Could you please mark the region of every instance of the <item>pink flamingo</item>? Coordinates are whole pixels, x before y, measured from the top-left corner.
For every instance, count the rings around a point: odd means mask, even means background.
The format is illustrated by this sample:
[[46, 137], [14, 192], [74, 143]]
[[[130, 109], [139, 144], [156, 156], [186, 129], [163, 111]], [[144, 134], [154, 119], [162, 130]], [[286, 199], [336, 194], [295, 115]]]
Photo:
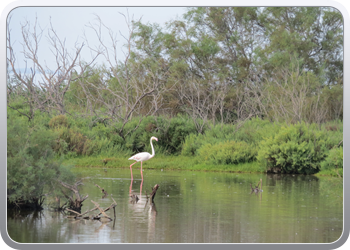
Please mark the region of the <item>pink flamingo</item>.
[[151, 154], [147, 152], [142, 152], [135, 155], [129, 158], [128, 160], [133, 160], [137, 161], [130, 165], [131, 176], [131, 180], [133, 180], [132, 169], [132, 165], [133, 165], [138, 162], [141, 162], [141, 169], [142, 183], [143, 181], [142, 163], [142, 162], [146, 161], [154, 157], [155, 155], [154, 146], [153, 148], [152, 140], [154, 140], [158, 141], [159, 140], [155, 137], [151, 137], [150, 140], [150, 142], [152, 150], [152, 154]]
[[141, 162], [141, 173], [142, 179], [140, 187], [140, 197], [141, 199], [141, 194], [143, 182], [142, 161], [146, 161], [154, 157], [155, 155], [154, 146], [153, 148], [152, 140], [154, 140], [158, 141], [159, 140], [155, 137], [151, 137], [150, 140], [150, 142], [152, 150], [152, 154], [151, 154], [147, 152], [142, 152], [135, 155], [129, 158], [128, 160], [133, 160], [137, 161], [130, 165], [131, 177], [131, 181], [129, 193], [131, 194], [132, 184], [133, 181], [132, 166], [133, 165], [138, 162]]

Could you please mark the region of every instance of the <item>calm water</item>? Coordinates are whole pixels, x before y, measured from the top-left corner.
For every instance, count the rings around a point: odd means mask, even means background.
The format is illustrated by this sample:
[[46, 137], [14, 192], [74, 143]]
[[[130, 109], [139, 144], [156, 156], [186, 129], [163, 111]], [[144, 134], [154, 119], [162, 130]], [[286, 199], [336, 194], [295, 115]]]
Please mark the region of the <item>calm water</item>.
[[[82, 213], [94, 207], [92, 200], [97, 202], [104, 208], [112, 204], [111, 194], [118, 204], [116, 208], [116, 219], [105, 224], [99, 221], [67, 219], [63, 214], [49, 211], [47, 207], [41, 213], [17, 214], [8, 211], [8, 234], [15, 242], [32, 243], [138, 243], [288, 243], [328, 243], [336, 241], [342, 234], [343, 222], [342, 183], [337, 178], [306, 176], [224, 173], [176, 171], [145, 170], [141, 199], [135, 204], [131, 203], [129, 195], [130, 181], [130, 169], [110, 169], [106, 171], [96, 168], [77, 168], [84, 178], [84, 186], [80, 186], [82, 195], [89, 194], [89, 198], [83, 202]], [[140, 177], [139, 168], [135, 167], [133, 172], [134, 176], [131, 192], [140, 196]], [[146, 202], [145, 191], [149, 194], [156, 183], [160, 186], [155, 197], [153, 206]], [[258, 195], [251, 194], [250, 183], [257, 184], [261, 177], [263, 181], [263, 192]], [[106, 189], [109, 195], [102, 199], [102, 193], [94, 184]], [[113, 210], [106, 213], [113, 218]]]

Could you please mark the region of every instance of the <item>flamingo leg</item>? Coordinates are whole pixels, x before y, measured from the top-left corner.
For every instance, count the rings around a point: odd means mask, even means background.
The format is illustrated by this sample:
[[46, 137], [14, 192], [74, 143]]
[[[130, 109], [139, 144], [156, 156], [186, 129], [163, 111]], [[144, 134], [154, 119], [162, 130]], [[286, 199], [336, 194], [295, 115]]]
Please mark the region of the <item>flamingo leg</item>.
[[140, 200], [141, 198], [142, 190], [143, 182], [143, 178], [140, 185]]
[[131, 177], [131, 182], [133, 180], [132, 167], [132, 165], [133, 165], [138, 162], [134, 162], [133, 164], [130, 165]]
[[143, 181], [143, 177], [142, 164], [142, 160], [141, 163], [141, 176], [142, 178], [140, 188], [140, 200], [141, 198], [142, 191]]
[[141, 174], [142, 180], [143, 182], [143, 177], [142, 164], [142, 160], [141, 163]]
[[130, 184], [129, 191], [129, 195], [131, 195], [132, 187], [133, 180], [132, 179]]

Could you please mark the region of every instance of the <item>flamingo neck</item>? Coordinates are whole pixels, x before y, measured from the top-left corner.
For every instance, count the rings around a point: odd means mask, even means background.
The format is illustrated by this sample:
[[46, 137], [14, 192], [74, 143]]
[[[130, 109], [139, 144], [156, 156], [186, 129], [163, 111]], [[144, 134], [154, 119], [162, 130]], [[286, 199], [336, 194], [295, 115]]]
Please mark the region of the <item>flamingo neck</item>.
[[150, 142], [152, 150], [151, 158], [154, 157], [155, 153], [152, 141], [152, 140], [151, 138]]

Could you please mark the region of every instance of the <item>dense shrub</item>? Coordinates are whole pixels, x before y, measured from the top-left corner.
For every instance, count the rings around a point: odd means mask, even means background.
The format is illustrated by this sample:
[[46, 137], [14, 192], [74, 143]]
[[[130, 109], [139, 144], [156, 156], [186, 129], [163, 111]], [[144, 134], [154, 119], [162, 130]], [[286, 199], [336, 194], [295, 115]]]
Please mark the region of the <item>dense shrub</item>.
[[54, 116], [49, 122], [48, 124], [51, 129], [56, 128], [64, 127], [68, 127], [68, 120], [66, 116], [64, 115], [57, 115], [59, 116]]
[[69, 173], [55, 158], [55, 154], [53, 150], [55, 134], [45, 127], [36, 125], [31, 127], [26, 119], [20, 118], [12, 117], [7, 120], [7, 196], [9, 206], [17, 204], [21, 204], [34, 209], [40, 209], [44, 198], [43, 194], [49, 192], [57, 184], [56, 180], [61, 179], [61, 174], [64, 173], [64, 178], [68, 178]]
[[228, 141], [242, 141], [248, 144], [253, 147], [258, 147], [260, 141], [264, 140], [267, 136], [271, 136], [278, 132], [281, 126], [281, 125], [276, 123], [272, 123], [266, 120], [262, 120], [258, 118], [253, 118], [243, 124], [237, 124], [233, 125], [229, 124], [218, 124], [213, 128], [207, 131], [203, 134], [191, 134], [187, 136], [183, 144], [181, 153], [185, 156], [189, 156], [198, 155], [198, 149], [203, 145], [207, 143], [214, 145], [214, 144], [221, 143]]
[[197, 155], [197, 152], [198, 150], [202, 145], [204, 141], [201, 139], [202, 135], [191, 134], [186, 137], [184, 142], [182, 148], [181, 154], [185, 156], [192, 156]]
[[321, 164], [322, 169], [328, 170], [329, 169], [336, 169], [343, 168], [343, 147], [338, 147], [331, 149], [328, 153], [327, 157], [325, 159]]
[[213, 164], [225, 164], [223, 165], [236, 164], [254, 161], [257, 151], [254, 147], [253, 147], [244, 142], [227, 141], [227, 142], [220, 143], [212, 145], [210, 144], [205, 144], [198, 150], [200, 158], [205, 161], [207, 161]]
[[321, 128], [326, 131], [327, 131], [328, 137], [328, 141], [332, 148], [340, 143], [343, 139], [343, 122], [339, 120], [336, 120], [322, 124]]
[[258, 160], [265, 165], [266, 169], [273, 168], [278, 168], [283, 173], [291, 173], [312, 174], [318, 172], [320, 169], [320, 164], [325, 158], [330, 146], [328, 139], [328, 135], [326, 131], [318, 129], [317, 125], [308, 125], [304, 123], [300, 123], [295, 125], [291, 125], [287, 127], [282, 127], [279, 133], [262, 141], [261, 142], [258, 154]]
[[[150, 144], [150, 139], [153, 135], [158, 138], [158, 142], [154, 143], [154, 147], [157, 148], [157, 151], [167, 155], [180, 153], [182, 149], [182, 145], [187, 135], [197, 132], [192, 121], [184, 116], [179, 116], [169, 119], [166, 117], [156, 117], [150, 116], [143, 119], [138, 128], [126, 136], [125, 141], [118, 142], [121, 144], [127, 149], [135, 153], [138, 152], [146, 151], [150, 152], [151, 149]], [[129, 131], [136, 127], [139, 122], [139, 118], [135, 116], [125, 127], [125, 131]], [[121, 125], [117, 124], [114, 126], [117, 127]]]
[[159, 146], [163, 147], [164, 151], [168, 154], [177, 154], [181, 152], [183, 144], [185, 140], [186, 136], [196, 133], [196, 129], [193, 121], [183, 116], [178, 116], [170, 120], [170, 125], [163, 125], [160, 132], [162, 132], [159, 137], [160, 141]]
[[60, 127], [60, 128], [53, 130], [55, 131], [57, 135], [56, 143], [54, 147], [54, 148], [56, 152], [62, 154], [66, 154], [69, 152], [73, 152], [78, 155], [82, 155], [83, 154], [88, 155], [87, 150], [88, 141], [89, 141], [86, 136], [85, 136], [81, 133], [75, 128]]

